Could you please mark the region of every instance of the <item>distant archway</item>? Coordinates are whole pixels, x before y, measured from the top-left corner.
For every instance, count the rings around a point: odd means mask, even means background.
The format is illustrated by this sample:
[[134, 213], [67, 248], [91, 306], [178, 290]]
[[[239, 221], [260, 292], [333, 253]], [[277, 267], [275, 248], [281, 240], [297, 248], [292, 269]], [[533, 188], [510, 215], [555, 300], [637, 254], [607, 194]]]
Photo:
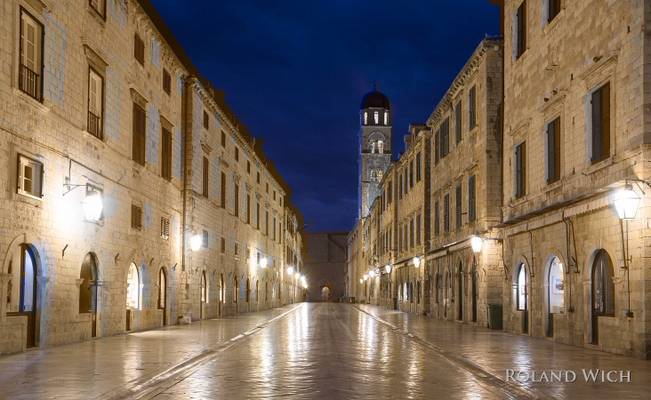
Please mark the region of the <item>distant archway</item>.
[[321, 290], [321, 300], [325, 302], [327, 302], [330, 300], [330, 296], [331, 292], [329, 287], [327, 286], [323, 286]]

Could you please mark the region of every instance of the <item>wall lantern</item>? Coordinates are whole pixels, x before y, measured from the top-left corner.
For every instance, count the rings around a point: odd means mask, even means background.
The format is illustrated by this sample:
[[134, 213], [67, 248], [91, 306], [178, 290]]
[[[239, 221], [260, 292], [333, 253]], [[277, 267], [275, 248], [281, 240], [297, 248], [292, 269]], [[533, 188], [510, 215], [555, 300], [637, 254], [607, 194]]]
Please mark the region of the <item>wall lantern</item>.
[[390, 274], [392, 270], [392, 266], [389, 264], [388, 263], [385, 267], [385, 272], [388, 274]]
[[199, 234], [195, 234], [191, 236], [190, 241], [190, 246], [191, 250], [195, 252], [199, 250], [201, 248], [203, 240], [202, 241], [202, 236]]
[[481, 252], [483, 245], [483, 239], [477, 235], [473, 235], [470, 239], [470, 243], [471, 247], [473, 253], [477, 254]]
[[290, 277], [291, 276], [294, 274], [294, 267], [290, 266], [287, 269], [287, 273]]
[[622, 220], [630, 220], [635, 218], [641, 198], [633, 189], [632, 185], [626, 184], [624, 187], [617, 190], [614, 195], [614, 206], [619, 218]]
[[376, 267], [373, 272], [374, 272], [374, 276], [379, 276], [381, 273], [381, 271], [379, 267]]
[[263, 269], [267, 268], [268, 262], [267, 258], [266, 257], [262, 257], [259, 262], [259, 266]]
[[359, 284], [363, 284], [364, 280], [360, 278], [359, 282], [361, 283]]
[[91, 221], [98, 221], [101, 219], [103, 208], [103, 202], [102, 195], [101, 191], [92, 189], [94, 188], [88, 186], [86, 191], [86, 195], [82, 203], [82, 207], [86, 220]]
[[421, 261], [420, 257], [416, 256], [412, 258], [413, 265], [417, 268], [419, 268]]
[[363, 276], [363, 280], [365, 281], [368, 280], [369, 277], [368, 274], [364, 274]]

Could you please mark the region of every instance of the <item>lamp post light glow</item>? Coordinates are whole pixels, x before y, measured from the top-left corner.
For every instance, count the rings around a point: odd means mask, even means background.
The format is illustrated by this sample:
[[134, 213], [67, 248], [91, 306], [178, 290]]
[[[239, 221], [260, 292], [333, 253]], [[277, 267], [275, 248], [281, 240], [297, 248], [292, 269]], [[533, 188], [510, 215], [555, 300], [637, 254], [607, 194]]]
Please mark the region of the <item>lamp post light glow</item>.
[[102, 214], [103, 206], [103, 202], [101, 192], [97, 191], [92, 191], [87, 193], [82, 203], [82, 206], [85, 218], [90, 221], [96, 221], [100, 220]]
[[366, 281], [369, 277], [369, 275], [368, 274], [364, 274], [363, 276], [363, 280]]
[[191, 250], [195, 252], [199, 250], [201, 248], [202, 244], [202, 239], [201, 235], [197, 234], [194, 234], [190, 239], [190, 244]]
[[287, 269], [287, 273], [290, 277], [291, 276], [294, 274], [294, 267], [290, 266]]
[[368, 275], [370, 278], [374, 278], [376, 275], [375, 270], [370, 270], [372, 271], [369, 271]]
[[416, 256], [417, 257], [413, 257], [412, 261], [414, 266], [417, 268], [419, 268], [421, 261], [420, 257]]
[[616, 190], [614, 197], [614, 201], [615, 209], [620, 219], [625, 220], [635, 219], [640, 201], [640, 196], [635, 192], [630, 184], [626, 184], [623, 188]]
[[263, 269], [265, 269], [267, 266], [268, 265], [268, 261], [266, 257], [262, 257], [259, 262], [260, 267]]
[[477, 254], [481, 252], [483, 245], [483, 239], [477, 235], [473, 235], [470, 239], [470, 243], [471, 247], [473, 253]]
[[385, 272], [388, 274], [390, 274], [392, 270], [392, 266], [389, 264], [388, 263], [385, 267]]

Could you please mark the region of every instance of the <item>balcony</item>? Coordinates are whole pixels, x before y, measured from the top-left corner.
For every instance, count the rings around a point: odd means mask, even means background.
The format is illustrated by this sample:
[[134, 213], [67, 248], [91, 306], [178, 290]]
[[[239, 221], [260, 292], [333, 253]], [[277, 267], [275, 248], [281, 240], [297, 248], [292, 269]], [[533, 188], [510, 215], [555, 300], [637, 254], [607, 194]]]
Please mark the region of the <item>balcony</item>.
[[19, 70], [19, 89], [35, 99], [41, 101], [41, 76], [26, 66], [21, 64]]
[[88, 114], [88, 124], [87, 128], [89, 133], [100, 139], [102, 138], [102, 130], [101, 117], [97, 116], [93, 112], [89, 111]]

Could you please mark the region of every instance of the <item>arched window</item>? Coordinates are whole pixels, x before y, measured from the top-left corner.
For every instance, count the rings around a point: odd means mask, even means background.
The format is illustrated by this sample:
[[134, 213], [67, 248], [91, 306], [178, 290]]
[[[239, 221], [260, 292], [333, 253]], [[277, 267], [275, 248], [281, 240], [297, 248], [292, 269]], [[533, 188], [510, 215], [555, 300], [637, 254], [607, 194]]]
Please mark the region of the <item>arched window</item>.
[[97, 287], [96, 283], [97, 279], [97, 264], [94, 254], [88, 253], [85, 257], [81, 267], [80, 278], [82, 281], [80, 285], [79, 302], [79, 313], [92, 313], [96, 311], [97, 291]]
[[368, 113], [366, 112], [364, 112], [364, 125], [367, 125], [368, 123]]
[[388, 125], [388, 113], [386, 110], [384, 113], [384, 125]]
[[141, 292], [140, 277], [138, 269], [135, 263], [132, 262], [129, 267], [127, 279], [127, 295], [126, 304], [127, 308], [132, 309], [140, 309], [140, 296]]
[[376, 125], [379, 124], [379, 113], [380, 112], [376, 111], [374, 113], [374, 122]]
[[251, 291], [250, 284], [250, 278], [247, 278], [246, 283], [246, 301], [247, 303], [250, 302], [250, 295]]
[[516, 306], [517, 310], [527, 310], [527, 284], [526, 267], [524, 263], [520, 263], [518, 267], [517, 273], [516, 298]]
[[158, 294], [158, 309], [166, 309], [166, 286], [167, 286], [165, 270], [161, 267], [159, 271]]
[[370, 179], [371, 181], [375, 181], [377, 179], [376, 172], [375, 170], [371, 170], [370, 173]]
[[219, 295], [220, 297], [220, 301], [225, 304], [226, 302], [225, 285], [223, 272], [220, 275], [220, 291]]
[[206, 271], [203, 271], [201, 277], [201, 302], [203, 303], [207, 303], [209, 302], [208, 291], [208, 279], [207, 281]]
[[376, 144], [377, 144], [375, 140], [372, 140], [370, 144], [371, 152], [373, 154], [377, 153], [376, 152]]
[[377, 181], [380, 182], [382, 180], [383, 176], [383, 172], [382, 170], [378, 170], [377, 173]]
[[238, 281], [237, 277], [234, 277], [233, 296], [233, 302], [236, 303], [237, 303], [238, 291], [239, 288]]
[[613, 268], [611, 260], [607, 252], [603, 249], [598, 251], [593, 264], [592, 273], [592, 295], [593, 311], [595, 315], [614, 316], [615, 312], [613, 272]]
[[377, 147], [379, 155], [384, 153], [384, 142], [382, 140], [378, 140], [377, 143]]
[[563, 265], [558, 257], [553, 257], [550, 263], [548, 277], [548, 294], [549, 304], [548, 302], [549, 313], [562, 313], [564, 309], [564, 276]]

